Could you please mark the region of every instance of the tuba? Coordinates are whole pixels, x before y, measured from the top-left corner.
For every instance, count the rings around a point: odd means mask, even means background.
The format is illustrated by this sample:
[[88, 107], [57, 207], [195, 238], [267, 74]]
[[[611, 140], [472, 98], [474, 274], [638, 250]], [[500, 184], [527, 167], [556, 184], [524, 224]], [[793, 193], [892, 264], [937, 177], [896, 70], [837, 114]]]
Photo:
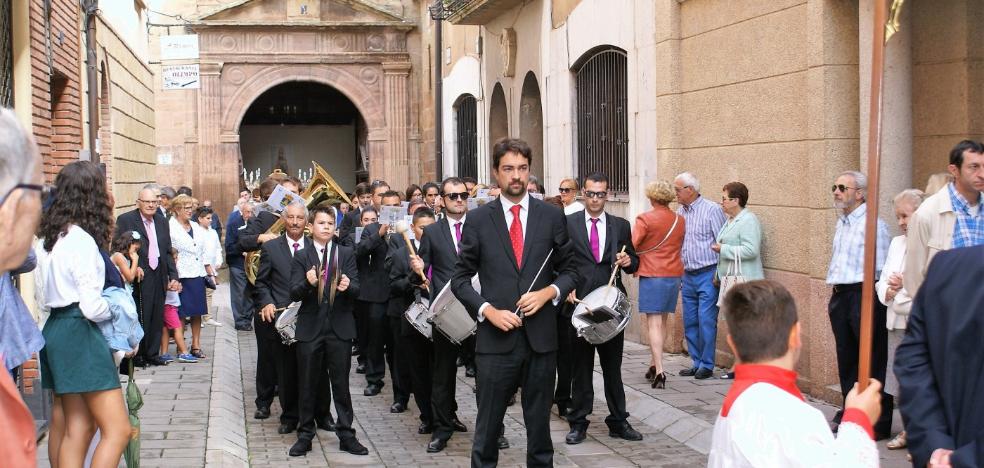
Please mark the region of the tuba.
[[[340, 202], [352, 203], [344, 191], [330, 175], [316, 162], [312, 162], [314, 171], [314, 175], [301, 195], [309, 209], [325, 202], [331, 203]], [[248, 253], [245, 260], [245, 273], [250, 284], [254, 284], [260, 263], [261, 251], [257, 250]], [[283, 220], [279, 220], [265, 232], [267, 233], [281, 234], [284, 230]]]

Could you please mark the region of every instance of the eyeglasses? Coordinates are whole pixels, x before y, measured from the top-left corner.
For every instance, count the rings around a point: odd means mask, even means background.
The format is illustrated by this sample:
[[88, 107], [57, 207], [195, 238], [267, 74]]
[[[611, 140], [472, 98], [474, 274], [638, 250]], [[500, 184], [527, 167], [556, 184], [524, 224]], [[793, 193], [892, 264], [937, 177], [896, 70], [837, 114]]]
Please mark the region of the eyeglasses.
[[722, 202], [732, 201], [736, 201], [739, 199], [737, 198], [727, 197], [723, 197], [721, 198]]
[[457, 192], [455, 193], [445, 193], [444, 196], [450, 200], [455, 201], [463, 200], [467, 200], [469, 193], [467, 192]]
[[674, 187], [674, 190], [677, 192], [682, 192], [682, 191], [692, 187], [688, 185], [687, 186], [681, 187]]
[[835, 193], [839, 191], [843, 193], [847, 191], [848, 190], [857, 190], [857, 188], [855, 187], [849, 187], [842, 184], [836, 184], [831, 187], [832, 194], [833, 193]]
[[591, 191], [585, 191], [584, 193], [585, 197], [590, 198], [595, 198], [602, 199], [607, 197], [607, 191], [597, 191], [599, 192]]
[[155, 205], [160, 204], [160, 201], [158, 200], [146, 200], [138, 199], [137, 201], [141, 203], [143, 203], [151, 205]]
[[26, 184], [23, 183], [14, 185], [0, 200], [0, 205], [2, 205], [15, 190], [19, 189], [32, 190], [41, 193], [45, 192], [45, 187], [37, 184]]
[[572, 188], [561, 187], [558, 189], [560, 193], [564, 193], [565, 194], [570, 192], [574, 190], [576, 190]]

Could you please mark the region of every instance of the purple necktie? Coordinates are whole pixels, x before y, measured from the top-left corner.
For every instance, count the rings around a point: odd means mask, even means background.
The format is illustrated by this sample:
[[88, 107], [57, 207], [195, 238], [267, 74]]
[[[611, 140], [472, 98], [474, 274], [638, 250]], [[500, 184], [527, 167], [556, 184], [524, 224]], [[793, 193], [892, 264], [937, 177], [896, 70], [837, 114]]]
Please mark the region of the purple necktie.
[[461, 249], [461, 236], [462, 234], [461, 229], [462, 223], [458, 221], [455, 225], [455, 231], [456, 239], [457, 251], [460, 255]]
[[293, 255], [296, 255], [297, 252], [299, 247], [299, 243], [295, 242], [293, 244]]
[[143, 218], [143, 220], [147, 234], [148, 248], [148, 263], [152, 271], [157, 269], [160, 255], [156, 232], [156, 228], [153, 220], [151, 219]]
[[600, 247], [600, 242], [598, 228], [597, 223], [598, 225], [599, 219], [597, 218], [592, 218], [591, 221], [592, 223], [590, 235], [590, 244], [591, 250], [595, 258], [596, 262], [601, 262]]
[[[330, 265], [329, 266], [329, 262], [330, 258], [324, 257], [325, 265], [323, 265], [323, 282], [326, 283], [328, 282]], [[321, 255], [324, 255], [324, 250], [326, 249], [320, 249]]]

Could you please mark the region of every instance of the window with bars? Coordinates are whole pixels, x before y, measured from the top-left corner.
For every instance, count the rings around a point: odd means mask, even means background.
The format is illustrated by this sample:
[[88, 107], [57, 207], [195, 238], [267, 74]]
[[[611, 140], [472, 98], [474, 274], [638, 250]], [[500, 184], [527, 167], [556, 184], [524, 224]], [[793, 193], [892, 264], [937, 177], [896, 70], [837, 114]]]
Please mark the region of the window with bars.
[[576, 101], [575, 115], [577, 140], [576, 169], [579, 181], [593, 172], [601, 172], [609, 176], [609, 192], [627, 193], [629, 189], [629, 179], [627, 119], [627, 59], [625, 51], [614, 47], [604, 47], [587, 52], [574, 69]]
[[0, 1], [0, 107], [13, 107], [13, 45], [12, 22], [12, 2], [8, 1]]
[[456, 123], [457, 159], [457, 177], [477, 177], [478, 156], [477, 133], [477, 99], [468, 93], [460, 97], [455, 107]]

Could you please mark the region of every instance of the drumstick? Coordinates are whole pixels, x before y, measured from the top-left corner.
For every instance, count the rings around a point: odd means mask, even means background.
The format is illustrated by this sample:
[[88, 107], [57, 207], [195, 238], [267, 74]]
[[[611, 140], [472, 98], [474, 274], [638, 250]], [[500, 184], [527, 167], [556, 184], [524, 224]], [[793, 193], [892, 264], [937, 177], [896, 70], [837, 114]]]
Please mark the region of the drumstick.
[[[607, 286], [611, 287], [613, 284], [615, 280], [618, 270], [619, 272], [620, 266], [616, 264], [615, 268], [614, 268]], [[623, 246], [619, 253], [624, 253], [626, 249], [626, 245], [623, 245]]]
[[[397, 232], [401, 234], [407, 246], [408, 256], [416, 255], [415, 249], [414, 249], [408, 233], [409, 229], [405, 221], [401, 221], [396, 224], [396, 228]], [[428, 281], [425, 274], [421, 271], [417, 271], [418, 274], [424, 282]]]
[[[549, 261], [551, 257], [554, 250], [552, 247], [548, 254], [543, 263], [539, 269], [526, 293], [528, 294], [532, 289], [539, 277], [545, 267]], [[514, 313], [521, 319], [525, 317], [523, 313], [518, 306]]]

